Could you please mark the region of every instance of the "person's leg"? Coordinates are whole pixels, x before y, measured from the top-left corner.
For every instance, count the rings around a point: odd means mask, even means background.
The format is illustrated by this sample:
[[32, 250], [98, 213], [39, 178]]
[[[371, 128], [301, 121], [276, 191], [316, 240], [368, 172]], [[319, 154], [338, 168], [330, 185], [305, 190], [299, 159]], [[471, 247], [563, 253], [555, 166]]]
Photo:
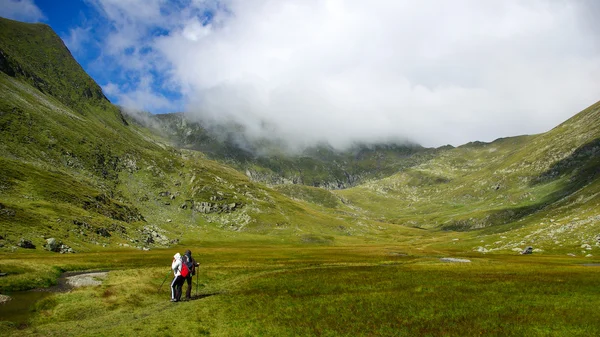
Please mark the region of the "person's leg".
[[186, 291], [186, 299], [191, 299], [192, 282], [192, 278], [191, 274], [186, 277], [187, 288]]
[[176, 299], [177, 292], [176, 287], [177, 277], [174, 277], [174, 278], [171, 284], [171, 301], [177, 300]]
[[179, 276], [177, 277], [176, 286], [176, 300], [179, 301], [181, 300], [182, 294], [182, 287], [185, 280], [186, 279], [181, 276]]

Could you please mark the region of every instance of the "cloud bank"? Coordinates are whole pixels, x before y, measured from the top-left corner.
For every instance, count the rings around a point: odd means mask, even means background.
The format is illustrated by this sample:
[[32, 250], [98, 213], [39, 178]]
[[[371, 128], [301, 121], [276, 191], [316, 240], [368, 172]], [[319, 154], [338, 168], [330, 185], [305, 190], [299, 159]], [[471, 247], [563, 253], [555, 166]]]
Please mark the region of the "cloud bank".
[[285, 139], [301, 146], [326, 141], [339, 149], [358, 141], [367, 142], [410, 140], [426, 146], [457, 145], [476, 140], [489, 141], [499, 137], [544, 132], [600, 99], [600, 27], [597, 23], [600, 7], [593, 1], [477, 1], [473, 0], [375, 1], [308, 0], [304, 1], [247, 0], [215, 1], [188, 0], [176, 2], [159, 0], [143, 1], [92, 0], [97, 9], [110, 22], [110, 30], [104, 41], [106, 48], [102, 57], [109, 58], [122, 69], [126, 82], [104, 84], [122, 104], [150, 110], [168, 107], [170, 93], [176, 93], [181, 100], [176, 103], [205, 123], [238, 123], [244, 126], [247, 138]]
[[16, 20], [28, 22], [37, 22], [45, 19], [45, 17], [41, 10], [34, 4], [33, 0], [0, 0], [0, 16], [11, 19]]

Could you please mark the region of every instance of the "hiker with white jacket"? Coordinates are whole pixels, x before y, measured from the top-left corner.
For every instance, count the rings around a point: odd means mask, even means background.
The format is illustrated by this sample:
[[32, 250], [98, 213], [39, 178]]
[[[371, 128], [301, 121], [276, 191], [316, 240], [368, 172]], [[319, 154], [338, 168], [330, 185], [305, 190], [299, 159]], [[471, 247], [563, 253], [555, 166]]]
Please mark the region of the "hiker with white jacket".
[[172, 264], [172, 269], [174, 274], [174, 278], [171, 284], [171, 301], [176, 302], [180, 301], [182, 294], [182, 286], [185, 281], [185, 277], [181, 275], [182, 269], [182, 262], [181, 255], [177, 252], [174, 256]]

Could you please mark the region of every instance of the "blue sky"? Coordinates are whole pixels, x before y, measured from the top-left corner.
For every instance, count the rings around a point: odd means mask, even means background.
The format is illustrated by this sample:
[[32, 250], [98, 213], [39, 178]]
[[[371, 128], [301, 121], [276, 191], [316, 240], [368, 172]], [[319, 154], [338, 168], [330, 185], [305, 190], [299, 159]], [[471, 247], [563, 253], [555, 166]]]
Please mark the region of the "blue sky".
[[[117, 58], [121, 55], [106, 55], [103, 51], [105, 41], [103, 37], [115, 32], [113, 25], [107, 21], [100, 2], [73, 0], [62, 1], [46, 0], [35, 0], [34, 2], [44, 15], [42, 22], [49, 24], [65, 42], [77, 60], [98, 83], [105, 87], [105, 94], [114, 103], [123, 103], [122, 92], [127, 92], [135, 88], [141, 80], [140, 73], [123, 68]], [[183, 110], [182, 97], [176, 90], [171, 90], [160, 85], [165, 79], [160, 72], [149, 69], [148, 71], [155, 79], [150, 87], [156, 96], [161, 97], [169, 101], [168, 105], [161, 104], [157, 106], [141, 104], [135, 107], [155, 113], [165, 113]], [[124, 48], [121, 52], [126, 55], [132, 55], [132, 48]], [[118, 85], [119, 91], [106, 90], [108, 84], [108, 88]], [[168, 34], [166, 30], [156, 30], [154, 34]]]
[[23, 21], [47, 23], [59, 34], [80, 64], [101, 86], [112, 102], [133, 111], [141, 110], [156, 113], [183, 111], [207, 125], [229, 123], [242, 125], [247, 138], [283, 140], [298, 147], [325, 141], [340, 149], [356, 141], [373, 142], [408, 139], [426, 146], [457, 145], [476, 140], [491, 141], [500, 137], [545, 132], [600, 99], [600, 2], [595, 0], [488, 0], [381, 0], [374, 2], [359, 0], [67, 0], [0, 0], [0, 16]]

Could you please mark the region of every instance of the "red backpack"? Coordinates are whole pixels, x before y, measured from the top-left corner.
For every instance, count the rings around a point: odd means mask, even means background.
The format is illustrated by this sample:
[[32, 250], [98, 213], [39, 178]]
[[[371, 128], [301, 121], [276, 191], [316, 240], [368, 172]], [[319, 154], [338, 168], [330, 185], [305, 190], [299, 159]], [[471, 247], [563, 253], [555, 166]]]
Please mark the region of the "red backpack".
[[182, 265], [181, 269], [180, 274], [182, 277], [187, 278], [187, 277], [190, 273], [190, 271], [186, 264], [182, 260]]

